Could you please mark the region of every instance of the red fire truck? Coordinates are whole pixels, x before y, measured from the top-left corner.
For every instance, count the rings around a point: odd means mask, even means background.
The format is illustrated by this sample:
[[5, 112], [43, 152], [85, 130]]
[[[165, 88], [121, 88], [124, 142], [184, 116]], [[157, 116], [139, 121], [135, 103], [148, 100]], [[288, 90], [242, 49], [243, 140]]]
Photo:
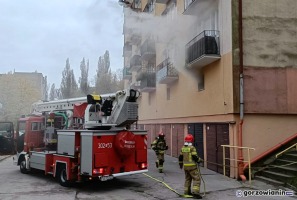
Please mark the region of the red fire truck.
[[54, 176], [62, 186], [69, 186], [73, 183], [89, 180], [99, 180], [104, 181], [112, 179], [115, 177], [140, 173], [147, 172], [147, 135], [146, 131], [140, 130], [131, 130], [130, 126], [138, 120], [138, 108], [137, 99], [140, 93], [134, 89], [129, 89], [110, 94], [100, 95], [86, 95], [88, 97], [67, 99], [47, 102], [38, 102], [32, 105], [32, 113], [19, 119], [17, 126], [17, 154], [14, 158], [14, 163], [20, 166], [21, 173], [28, 173], [31, 169], [43, 170], [45, 174], [50, 174]]

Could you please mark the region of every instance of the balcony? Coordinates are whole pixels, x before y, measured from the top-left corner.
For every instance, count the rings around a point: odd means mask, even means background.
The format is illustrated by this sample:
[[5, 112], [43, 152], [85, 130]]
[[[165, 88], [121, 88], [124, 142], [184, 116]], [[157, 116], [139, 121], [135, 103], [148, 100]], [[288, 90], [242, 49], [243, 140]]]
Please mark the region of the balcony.
[[155, 9], [155, 4], [154, 0], [148, 0], [146, 5], [143, 11], [144, 12], [148, 13], [152, 13]]
[[155, 91], [156, 87], [156, 74], [153, 68], [148, 68], [150, 69], [145, 69], [145, 70], [138, 73], [135, 80], [140, 81], [140, 88], [141, 92], [150, 92]]
[[136, 12], [141, 12], [142, 5], [141, 4], [141, 0], [134, 0], [131, 6], [131, 9]]
[[140, 50], [141, 54], [141, 58], [148, 61], [155, 58], [156, 54], [155, 46], [155, 42], [153, 40], [149, 39], [147, 39], [142, 45]]
[[196, 15], [202, 11], [207, 10], [210, 4], [211, 3], [207, 0], [185, 0], [184, 5], [184, 10], [183, 14], [186, 15]]
[[157, 70], [156, 77], [157, 83], [162, 84], [170, 84], [178, 80], [178, 72], [173, 65], [172, 61], [171, 63], [168, 57], [167, 59], [162, 62], [162, 63], [157, 66], [158, 72]]
[[145, 78], [141, 79], [140, 86], [141, 93], [142, 92], [152, 92], [156, 90], [156, 73], [152, 72], [153, 73], [147, 73]]
[[142, 64], [141, 56], [139, 55], [134, 55], [130, 60], [130, 71], [138, 71], [140, 68], [141, 70]]
[[132, 74], [127, 67], [124, 67], [123, 70], [123, 79], [131, 79], [132, 78]]
[[221, 58], [220, 54], [219, 31], [209, 30], [211, 31], [204, 31], [191, 40], [186, 46], [186, 63], [188, 68], [201, 68], [220, 59]]
[[123, 56], [126, 57], [130, 57], [132, 54], [132, 45], [131, 44], [126, 42], [124, 45], [123, 50]]

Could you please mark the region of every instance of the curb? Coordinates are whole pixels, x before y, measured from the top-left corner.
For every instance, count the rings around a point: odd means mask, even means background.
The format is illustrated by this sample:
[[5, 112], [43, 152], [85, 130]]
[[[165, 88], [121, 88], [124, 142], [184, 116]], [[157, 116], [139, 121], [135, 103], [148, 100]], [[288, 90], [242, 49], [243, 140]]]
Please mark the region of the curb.
[[0, 156], [0, 162], [12, 156], [14, 155], [2, 155], [4, 156]]

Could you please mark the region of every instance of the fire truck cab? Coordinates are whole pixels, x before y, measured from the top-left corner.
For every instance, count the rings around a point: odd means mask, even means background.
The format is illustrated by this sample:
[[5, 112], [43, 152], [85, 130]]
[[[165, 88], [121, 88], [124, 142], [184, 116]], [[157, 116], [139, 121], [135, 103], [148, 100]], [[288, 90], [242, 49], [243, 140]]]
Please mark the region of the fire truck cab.
[[115, 177], [140, 173], [147, 172], [147, 133], [143, 130], [131, 130], [130, 126], [138, 120], [138, 108], [137, 99], [140, 93], [135, 90], [129, 89], [110, 94], [102, 95], [87, 95], [87, 97], [69, 99], [47, 102], [38, 102], [32, 105], [32, 113], [19, 119], [17, 126], [17, 154], [14, 158], [14, 164], [19, 165], [21, 173], [28, 173], [33, 169], [42, 170], [46, 174], [51, 174], [59, 181], [62, 186], [69, 186], [73, 183], [89, 180], [99, 180], [104, 181], [112, 179]]

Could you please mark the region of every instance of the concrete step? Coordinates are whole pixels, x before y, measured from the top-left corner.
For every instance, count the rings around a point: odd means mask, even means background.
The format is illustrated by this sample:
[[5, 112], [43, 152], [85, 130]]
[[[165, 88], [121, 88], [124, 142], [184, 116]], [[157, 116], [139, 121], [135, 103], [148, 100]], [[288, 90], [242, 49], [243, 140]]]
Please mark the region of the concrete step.
[[270, 165], [268, 169], [267, 170], [280, 173], [288, 175], [291, 175], [297, 177], [297, 167], [295, 166], [285, 166], [277, 164], [273, 164], [275, 165]]
[[296, 161], [297, 159], [297, 154], [293, 153], [287, 153], [283, 155], [279, 158], [282, 159], [293, 161]]
[[286, 182], [286, 180], [292, 178], [296, 177], [297, 176], [281, 173], [282, 172], [277, 172], [269, 170], [263, 170], [262, 172], [262, 176], [263, 176], [279, 181]]
[[257, 176], [259, 175], [255, 176], [255, 179], [261, 181], [274, 185], [279, 186], [283, 186], [286, 184], [283, 182], [279, 181], [263, 176]]
[[296, 167], [297, 169], [297, 160], [294, 161], [290, 160], [283, 158], [285, 159], [279, 159], [281, 158], [277, 159], [271, 164], [274, 165], [285, 165], [289, 167]]
[[293, 173], [297, 172], [297, 167], [296, 167], [289, 165], [285, 166], [281, 165], [271, 165], [268, 167], [271, 167], [273, 169], [280, 169], [278, 170], [293, 172]]

